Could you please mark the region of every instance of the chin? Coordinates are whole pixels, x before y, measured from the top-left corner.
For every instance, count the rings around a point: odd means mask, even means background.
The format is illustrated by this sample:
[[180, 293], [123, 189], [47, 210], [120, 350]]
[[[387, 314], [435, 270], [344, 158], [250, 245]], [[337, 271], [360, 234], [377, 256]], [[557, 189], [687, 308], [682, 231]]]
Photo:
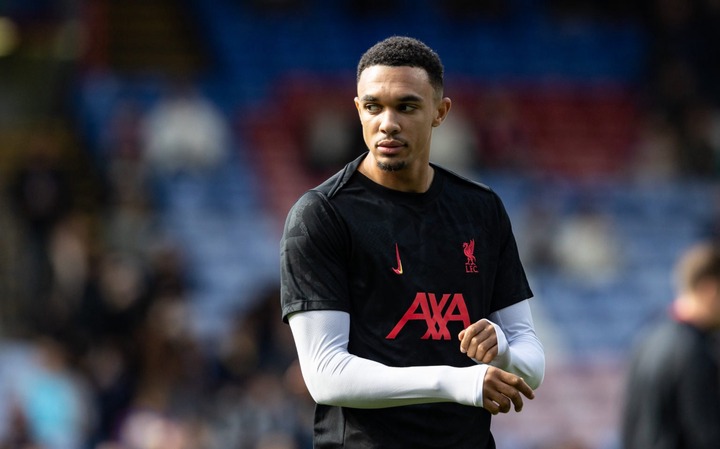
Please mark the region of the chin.
[[377, 162], [377, 167], [383, 171], [388, 172], [394, 172], [404, 170], [407, 166], [407, 161], [397, 161], [383, 162], [379, 160]]

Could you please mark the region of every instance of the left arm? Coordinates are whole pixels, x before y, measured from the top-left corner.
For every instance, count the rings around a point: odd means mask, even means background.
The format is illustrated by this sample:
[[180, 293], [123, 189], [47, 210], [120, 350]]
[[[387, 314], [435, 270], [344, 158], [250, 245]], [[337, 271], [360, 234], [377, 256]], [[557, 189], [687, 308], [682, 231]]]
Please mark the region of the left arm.
[[472, 324], [458, 335], [460, 342], [460, 350], [479, 363], [488, 364], [520, 376], [534, 389], [542, 383], [545, 369], [545, 358], [543, 348], [535, 332], [531, 311], [528, 299], [502, 309], [491, 314], [488, 319], [482, 319]]

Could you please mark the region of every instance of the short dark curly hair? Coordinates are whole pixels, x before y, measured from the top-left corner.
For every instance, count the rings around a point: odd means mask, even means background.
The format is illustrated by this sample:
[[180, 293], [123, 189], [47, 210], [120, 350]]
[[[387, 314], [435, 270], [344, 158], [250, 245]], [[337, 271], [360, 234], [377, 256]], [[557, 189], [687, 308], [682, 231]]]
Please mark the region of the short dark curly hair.
[[675, 267], [675, 279], [679, 292], [687, 292], [692, 291], [697, 288], [700, 283], [708, 279], [716, 282], [720, 281], [720, 246], [714, 242], [702, 242], [696, 244], [688, 249], [682, 256], [677, 263]]
[[423, 68], [428, 75], [430, 83], [437, 92], [442, 93], [444, 84], [443, 75], [444, 69], [438, 54], [424, 43], [414, 38], [402, 36], [392, 36], [377, 43], [365, 52], [358, 63], [356, 81], [359, 81], [361, 74], [366, 68], [377, 65], [400, 67], [405, 66]]

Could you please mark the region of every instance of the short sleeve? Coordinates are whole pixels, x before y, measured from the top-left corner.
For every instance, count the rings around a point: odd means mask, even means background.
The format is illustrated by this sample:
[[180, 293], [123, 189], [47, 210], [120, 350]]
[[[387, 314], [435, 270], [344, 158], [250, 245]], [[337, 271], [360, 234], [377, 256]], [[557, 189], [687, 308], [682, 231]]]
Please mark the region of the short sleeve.
[[496, 272], [495, 287], [492, 302], [492, 312], [499, 310], [529, 298], [533, 296], [526, 274], [520, 259], [517, 244], [512, 229], [510, 219], [500, 198], [496, 195], [498, 219], [498, 252], [498, 267]]
[[300, 311], [317, 310], [335, 310], [348, 311], [348, 276], [347, 272], [348, 250], [348, 233], [343, 221], [338, 215], [328, 200], [322, 193], [311, 190], [303, 195], [291, 209], [287, 217], [280, 246], [281, 293], [282, 318], [286, 322], [289, 314]]

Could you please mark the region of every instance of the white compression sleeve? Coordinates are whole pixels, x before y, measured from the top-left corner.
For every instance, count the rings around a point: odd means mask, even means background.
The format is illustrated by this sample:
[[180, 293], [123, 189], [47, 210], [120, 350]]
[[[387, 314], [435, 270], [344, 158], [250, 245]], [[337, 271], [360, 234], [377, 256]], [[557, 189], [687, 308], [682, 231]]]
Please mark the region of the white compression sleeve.
[[522, 377], [531, 388], [535, 389], [542, 383], [545, 369], [545, 360], [543, 347], [535, 332], [529, 301], [525, 300], [493, 313], [489, 316], [489, 320], [494, 325], [498, 338], [498, 355], [490, 364], [497, 367]]
[[392, 367], [350, 354], [347, 349], [349, 336], [349, 314], [340, 311], [322, 310], [295, 313], [288, 318], [297, 348], [300, 365], [307, 388], [315, 401], [322, 404], [360, 408], [379, 408], [433, 402], [455, 402], [466, 405], [483, 406], [482, 392], [483, 381], [488, 365], [478, 365], [464, 368], [445, 366]]

